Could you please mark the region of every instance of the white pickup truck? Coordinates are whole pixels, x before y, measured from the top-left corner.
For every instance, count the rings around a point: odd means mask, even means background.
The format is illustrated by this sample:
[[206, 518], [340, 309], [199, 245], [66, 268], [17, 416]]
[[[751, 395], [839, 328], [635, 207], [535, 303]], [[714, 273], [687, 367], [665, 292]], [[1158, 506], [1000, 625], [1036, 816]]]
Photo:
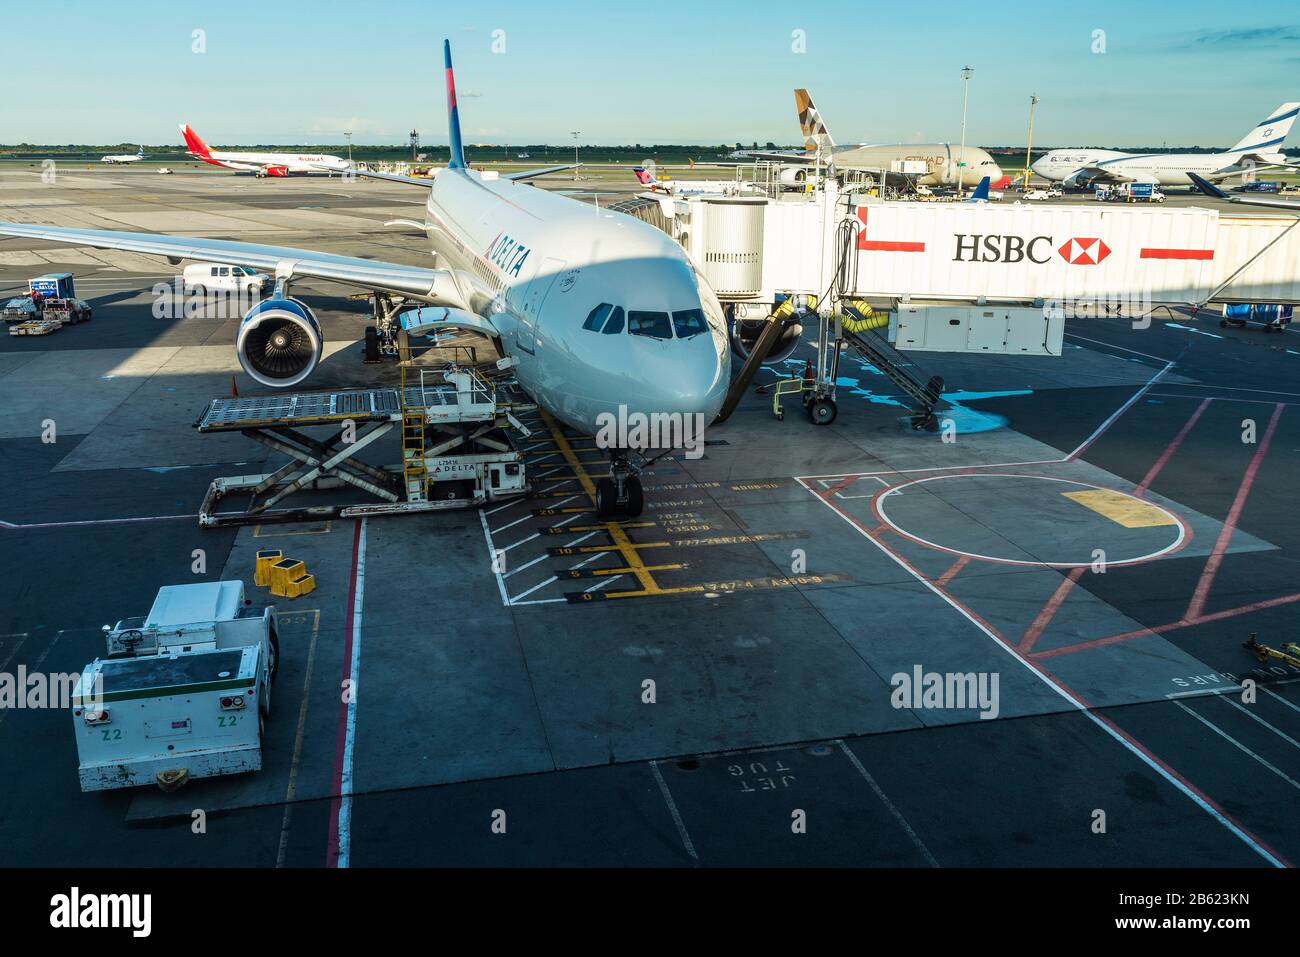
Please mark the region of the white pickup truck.
[[262, 740], [280, 653], [274, 607], [255, 608], [244, 598], [243, 582], [227, 581], [161, 587], [148, 615], [104, 627], [108, 656], [85, 667], [72, 702], [82, 791], [94, 791], [156, 783], [167, 790], [178, 787], [190, 779], [261, 770]]

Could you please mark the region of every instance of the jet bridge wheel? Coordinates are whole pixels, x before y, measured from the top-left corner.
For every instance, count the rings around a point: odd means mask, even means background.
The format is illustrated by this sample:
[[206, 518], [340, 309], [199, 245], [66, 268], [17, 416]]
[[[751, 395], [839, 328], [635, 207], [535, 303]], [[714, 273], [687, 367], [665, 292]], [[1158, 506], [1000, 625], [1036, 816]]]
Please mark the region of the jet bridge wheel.
[[815, 425], [826, 426], [834, 422], [837, 417], [838, 411], [837, 405], [833, 399], [823, 397], [815, 400], [809, 404], [807, 408], [810, 419]]

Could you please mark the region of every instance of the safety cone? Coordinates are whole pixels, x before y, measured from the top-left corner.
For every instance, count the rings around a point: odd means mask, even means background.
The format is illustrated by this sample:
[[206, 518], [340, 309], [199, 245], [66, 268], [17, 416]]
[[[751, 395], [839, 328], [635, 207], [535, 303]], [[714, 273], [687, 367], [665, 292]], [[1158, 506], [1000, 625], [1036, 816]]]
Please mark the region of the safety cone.
[[232, 373], [231, 380], [231, 398], [238, 398], [238, 394], [236, 380], [235, 376]]

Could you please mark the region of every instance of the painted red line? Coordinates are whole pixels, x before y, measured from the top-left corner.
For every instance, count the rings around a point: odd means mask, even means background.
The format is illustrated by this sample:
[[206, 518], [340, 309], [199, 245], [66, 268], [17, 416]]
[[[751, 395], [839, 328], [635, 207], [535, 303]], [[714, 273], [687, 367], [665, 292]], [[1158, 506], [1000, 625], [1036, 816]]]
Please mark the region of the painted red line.
[[1228, 513], [1184, 617], [1188, 621], [1201, 616], [1211, 588], [1260, 466], [1268, 451], [1279, 420], [1285, 406], [1277, 404], [1263, 437], [1244, 475], [1236, 496]]
[[[1258, 851], [1268, 856], [1275, 865], [1290, 868], [1291, 863], [1248, 830], [1214, 801], [1159, 757], [1105, 716], [1064, 681], [1036, 660], [1039, 656], [1022, 656], [1004, 635], [966, 604], [945, 590], [935, 589], [937, 593], [1004, 647], [1018, 660], [1057, 690], [1061, 695], [1081, 709], [1086, 716], [1108, 729], [1112, 734], [1178, 785], [1202, 807], [1210, 809], [1217, 819]], [[924, 581], [924, 576], [896, 550], [873, 538], [873, 543], [919, 580]], [[825, 504], [855, 527], [866, 533], [865, 526], [849, 512], [825, 497]]]
[[888, 241], [884, 240], [867, 240], [866, 233], [868, 211], [867, 207], [859, 207], [857, 215], [863, 225], [857, 240], [857, 249], [868, 251], [886, 251], [923, 252], [925, 248], [925, 242]]
[[934, 582], [937, 587], [943, 588], [957, 576], [970, 560], [969, 556], [962, 555]]
[[1140, 259], [1183, 260], [1212, 260], [1214, 256], [1214, 249], [1166, 248], [1141, 248], [1140, 253]]
[[845, 478], [829, 487], [820, 494], [824, 498], [829, 499], [857, 481], [859, 476], [853, 475]]
[[857, 249], [868, 251], [925, 252], [925, 242], [873, 240], [859, 238]]
[[1190, 417], [1179, 432], [1146, 474], [1133, 493], [1135, 497], [1142, 497], [1195, 425], [1213, 399], [1212, 397], [1203, 400]]
[[[336, 751], [332, 782], [326, 867], [338, 868], [340, 846], [339, 823], [348, 713], [348, 706], [345, 700], [341, 702], [336, 741]], [[343, 652], [343, 679], [349, 683], [354, 639], [354, 611], [361, 532], [361, 520], [357, 519], [355, 523], [345, 625], [345, 642]]]
[[1104, 646], [1143, 637], [1152, 636], [1197, 625], [1226, 619], [1253, 612], [1300, 601], [1300, 593], [1295, 593], [1201, 616], [1192, 620], [1183, 620], [1136, 630], [1033, 653], [1030, 657], [1039, 660]]
[[1019, 642], [1017, 649], [1021, 654], [1029, 654], [1047, 626], [1055, 616], [1068, 595], [1087, 569], [1087, 566], [1080, 566], [1072, 569], [1062, 580], [1052, 595], [1039, 611]]
[[1282, 867], [1289, 868], [1293, 866], [1290, 861], [1249, 830], [1204, 792], [1133, 736], [1121, 728], [1080, 694], [1067, 686], [1064, 682], [1046, 668], [1039, 665], [1040, 671], [1060, 687], [1067, 690], [1078, 702], [1084, 706], [1091, 717], [1105, 725], [1115, 734], [1180, 783], [1190, 793], [1195, 795], [1252, 842], [1269, 855]]

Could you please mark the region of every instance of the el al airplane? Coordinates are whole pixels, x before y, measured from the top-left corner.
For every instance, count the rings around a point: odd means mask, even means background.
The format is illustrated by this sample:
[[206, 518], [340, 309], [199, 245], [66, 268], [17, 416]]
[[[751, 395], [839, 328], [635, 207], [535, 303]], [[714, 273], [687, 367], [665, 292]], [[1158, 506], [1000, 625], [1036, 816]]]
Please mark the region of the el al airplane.
[[[445, 45], [451, 162], [430, 180], [374, 172], [365, 175], [427, 190], [424, 228], [436, 256], [433, 269], [298, 249], [200, 238], [1, 223], [0, 234], [153, 255], [243, 265], [275, 272], [275, 292], [250, 310], [241, 323], [234, 346], [243, 369], [262, 385], [288, 388], [306, 379], [322, 358], [323, 336], [312, 310], [289, 292], [293, 280], [311, 278], [395, 294], [430, 305], [400, 317], [409, 334], [426, 335], [449, 328], [471, 329], [493, 338], [514, 366], [518, 381], [546, 412], [585, 434], [596, 434], [612, 415], [700, 415], [706, 425], [717, 416], [729, 385], [729, 352], [725, 322], [717, 297], [678, 244], [649, 223], [527, 185], [523, 180], [570, 166], [530, 170], [505, 176], [468, 169], [463, 151], [449, 44]], [[597, 510], [603, 515], [640, 513], [644, 498], [628, 448], [612, 448], [610, 475], [597, 484]]]
[[1194, 185], [1188, 174], [1195, 173], [1205, 180], [1214, 182], [1255, 169], [1289, 165], [1280, 149], [1300, 111], [1300, 101], [1283, 104], [1227, 151], [1215, 153], [1182, 153], [1136, 154], [1112, 150], [1074, 149], [1053, 150], [1031, 165], [1032, 171], [1045, 179], [1062, 183], [1067, 186], [1082, 186], [1102, 182], [1149, 182], [1167, 186]]
[[141, 144], [136, 154], [128, 154], [108, 155], [102, 156], [100, 162], [112, 164], [127, 164], [137, 162], [144, 159], [144, 154], [143, 147]]
[[284, 177], [294, 174], [306, 174], [326, 172], [341, 172], [350, 170], [351, 166], [347, 160], [336, 156], [324, 154], [272, 153], [212, 151], [204, 142], [187, 124], [181, 124], [180, 129], [186, 143], [188, 154], [209, 164], [241, 171], [253, 171], [258, 177]]

